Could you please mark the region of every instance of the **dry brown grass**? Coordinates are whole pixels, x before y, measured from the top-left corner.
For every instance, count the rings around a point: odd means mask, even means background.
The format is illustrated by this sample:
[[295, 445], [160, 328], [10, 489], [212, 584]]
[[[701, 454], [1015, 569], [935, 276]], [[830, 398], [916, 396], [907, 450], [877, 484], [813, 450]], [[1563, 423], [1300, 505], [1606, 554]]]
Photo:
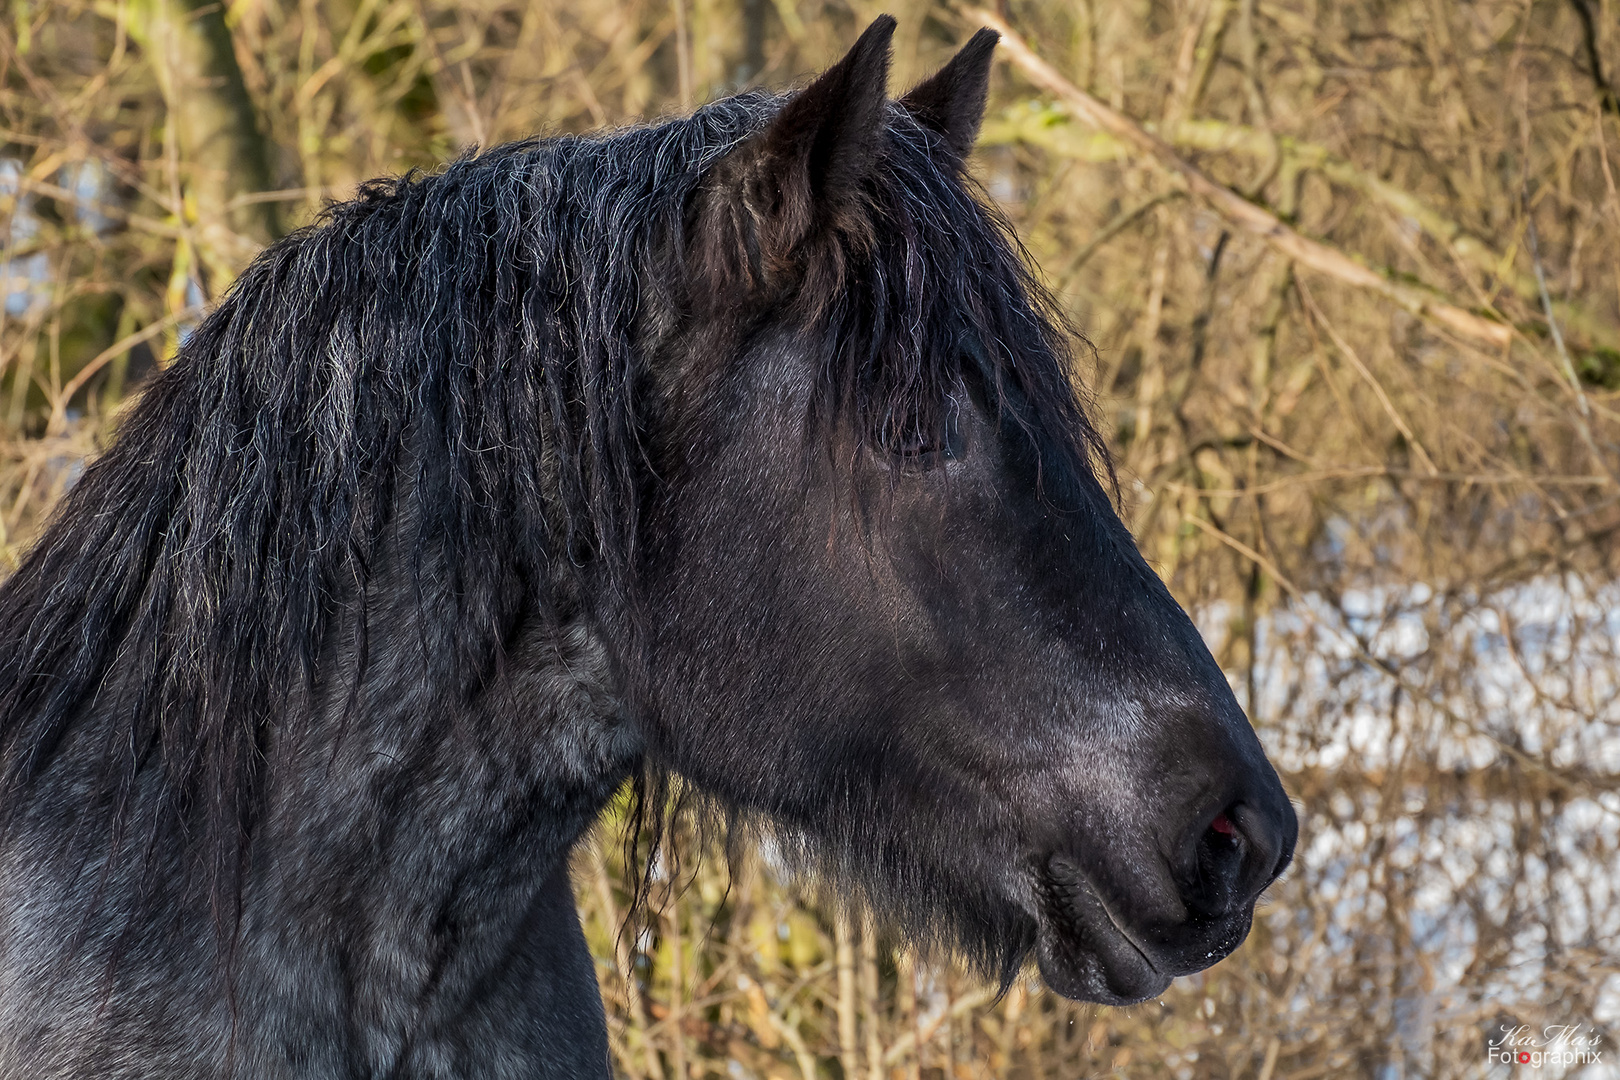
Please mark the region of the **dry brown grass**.
[[[626, 899], [611, 820], [577, 867], [581, 904], [600, 963], [618, 1068], [631, 1077], [1288, 1077], [1482, 1076], [1486, 1040], [1503, 1022], [1600, 1024], [1620, 1019], [1617, 866], [1615, 532], [1620, 526], [1620, 24], [1613, 0], [1148, 0], [1042, 2], [1000, 12], [1052, 72], [1005, 48], [975, 169], [1097, 348], [1090, 388], [1119, 455], [1127, 514], [1146, 553], [1200, 620], [1306, 812], [1303, 856], [1238, 954], [1145, 1007], [1116, 1011], [1073, 1005], [1023, 982], [999, 1000], [941, 960], [916, 959], [804, 900], [751, 854], [734, 882], [714, 857], [659, 885], [661, 915], [625, 954], [614, 944]], [[236, 0], [222, 11], [171, 0], [10, 0], [0, 34], [0, 154], [18, 163], [0, 208], [15, 215], [5, 258], [39, 270], [38, 301], [0, 316], [0, 556], [12, 564], [144, 369], [172, 353], [178, 332], [268, 237], [371, 175], [437, 165], [465, 144], [624, 122], [701, 101], [748, 80], [780, 85], [830, 62], [881, 6], [820, 0]], [[882, 6], [900, 17], [895, 80], [914, 81], [944, 59], [975, 18], [941, 3], [909, 0]], [[87, 168], [107, 182], [74, 194]]]

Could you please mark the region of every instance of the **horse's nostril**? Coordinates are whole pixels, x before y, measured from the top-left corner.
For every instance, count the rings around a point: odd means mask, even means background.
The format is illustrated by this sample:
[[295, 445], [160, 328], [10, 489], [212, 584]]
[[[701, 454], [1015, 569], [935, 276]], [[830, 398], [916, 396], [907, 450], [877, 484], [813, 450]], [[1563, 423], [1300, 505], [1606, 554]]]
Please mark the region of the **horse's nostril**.
[[1217, 853], [1238, 852], [1246, 845], [1247, 837], [1239, 828], [1234, 819], [1236, 815], [1236, 806], [1229, 811], [1219, 813], [1205, 827], [1198, 840], [1199, 847]]
[[1220, 916], [1240, 901], [1239, 893], [1247, 845], [1231, 814], [1222, 811], [1204, 826], [1194, 845], [1195, 870], [1193, 879], [1186, 889], [1186, 899], [1192, 909], [1205, 916]]

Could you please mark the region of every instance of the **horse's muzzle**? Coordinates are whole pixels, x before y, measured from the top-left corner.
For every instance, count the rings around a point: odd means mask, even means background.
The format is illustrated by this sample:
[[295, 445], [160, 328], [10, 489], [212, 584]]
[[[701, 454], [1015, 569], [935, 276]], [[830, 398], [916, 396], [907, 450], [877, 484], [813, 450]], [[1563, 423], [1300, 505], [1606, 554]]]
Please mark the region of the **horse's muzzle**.
[[[1164, 992], [1172, 978], [1204, 970], [1237, 949], [1249, 933], [1256, 899], [1289, 863], [1297, 835], [1297, 818], [1285, 799], [1278, 806], [1241, 802], [1195, 821], [1192, 833], [1165, 867], [1132, 874], [1093, 875], [1075, 858], [1058, 852], [1039, 859], [1033, 873], [1038, 910], [1037, 961], [1045, 982], [1064, 997], [1113, 1005], [1135, 1004]], [[1157, 894], [1174, 890], [1174, 898]]]

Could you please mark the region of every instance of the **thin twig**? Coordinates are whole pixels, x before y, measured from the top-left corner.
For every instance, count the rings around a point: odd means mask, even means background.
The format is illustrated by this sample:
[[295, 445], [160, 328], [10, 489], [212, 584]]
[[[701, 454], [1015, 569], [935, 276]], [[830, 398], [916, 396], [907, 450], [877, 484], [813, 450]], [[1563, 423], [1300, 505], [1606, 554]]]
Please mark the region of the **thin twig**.
[[[1552, 766], [1532, 756], [1460, 714], [1444, 701], [1437, 700], [1388, 660], [1374, 655], [1354, 633], [1345, 632], [1356, 658], [1389, 678], [1414, 698], [1436, 709], [1454, 724], [1490, 741], [1504, 754], [1519, 764], [1541, 775], [1560, 788], [1584, 793], [1585, 785], [1561, 773]], [[1314, 625], [1339, 634], [1339, 628], [1326, 626], [1312, 608], [1303, 592], [1267, 557], [1208, 521], [1194, 514], [1182, 512], [1183, 519], [1260, 567], [1295, 601], [1297, 612]]]
[[173, 312], [116, 342], [87, 362], [80, 370], [62, 389], [52, 403], [52, 413], [46, 429], [49, 434], [59, 434], [66, 427], [66, 405], [82, 387], [107, 363], [133, 348], [164, 332], [175, 324], [201, 317], [208, 308], [200, 305]]
[[994, 1000], [998, 994], [997, 988], [985, 987], [970, 992], [954, 1000], [951, 1006], [918, 1030], [903, 1032], [883, 1056], [883, 1065], [890, 1066], [897, 1064], [920, 1045], [924, 1045], [948, 1020], [960, 1016]]
[[1315, 322], [1325, 331], [1339, 353], [1351, 364], [1366, 383], [1371, 387], [1385, 412], [1413, 452], [1419, 463], [1430, 476], [1438, 475], [1438, 469], [1410, 426], [1401, 415], [1381, 383], [1364, 363], [1350, 344], [1342, 337], [1316, 304], [1304, 282], [1296, 281], [1295, 285], [1307, 311]]
[[1300, 265], [1347, 284], [1378, 294], [1416, 315], [1435, 322], [1469, 338], [1504, 349], [1514, 337], [1512, 328], [1476, 315], [1421, 289], [1391, 281], [1327, 244], [1304, 237], [1267, 210], [1247, 200], [1179, 156], [1172, 147], [1128, 117], [1080, 89], [1035, 54], [1003, 18], [985, 9], [970, 9], [967, 15], [1000, 32], [1006, 53], [1033, 82], [1062, 100], [1079, 118], [1123, 140], [1184, 180], [1190, 191], [1235, 226], [1257, 236]]
[[1285, 477], [1246, 488], [1205, 488], [1168, 480], [1164, 487], [1179, 494], [1196, 494], [1204, 497], [1237, 499], [1268, 494], [1294, 486], [1318, 483], [1332, 480], [1383, 477], [1406, 480], [1486, 486], [1498, 486], [1520, 484], [1566, 487], [1605, 487], [1613, 482], [1607, 475], [1528, 476], [1512, 473], [1424, 472], [1380, 466], [1360, 466], [1322, 470]]
[[1156, 195], [1119, 213], [1094, 234], [1058, 275], [1059, 281], [1071, 279], [1099, 249], [1159, 205], [1186, 194], [1184, 190], [1176, 189]]
[[16, 181], [20, 190], [43, 196], [99, 214], [145, 232], [171, 239], [177, 239], [188, 234], [185, 228], [161, 220], [130, 212], [116, 205], [87, 197], [57, 185], [34, 180], [26, 176], [18, 176]]
[[1544, 311], [1564, 375], [1576, 400], [1580, 415], [1574, 420], [1578, 432], [1594, 459], [1594, 463], [1614, 477], [1614, 473], [1605, 454], [1599, 448], [1590, 426], [1591, 406], [1568, 351], [1552, 308], [1552, 304], [1539, 251], [1538, 239], [1531, 208], [1526, 206], [1527, 238], [1535, 275]]

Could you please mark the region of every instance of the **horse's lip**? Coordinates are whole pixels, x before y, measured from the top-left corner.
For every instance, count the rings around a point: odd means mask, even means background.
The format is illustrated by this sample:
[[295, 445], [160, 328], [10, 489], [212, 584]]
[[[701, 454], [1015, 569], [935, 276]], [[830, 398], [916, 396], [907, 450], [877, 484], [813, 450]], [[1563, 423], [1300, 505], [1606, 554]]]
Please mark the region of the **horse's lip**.
[[1042, 860], [1035, 875], [1039, 900], [1037, 959], [1044, 980], [1053, 990], [1067, 997], [1113, 1005], [1130, 1005], [1158, 996], [1170, 985], [1171, 977], [1163, 972], [1119, 918], [1081, 867], [1058, 854]]

